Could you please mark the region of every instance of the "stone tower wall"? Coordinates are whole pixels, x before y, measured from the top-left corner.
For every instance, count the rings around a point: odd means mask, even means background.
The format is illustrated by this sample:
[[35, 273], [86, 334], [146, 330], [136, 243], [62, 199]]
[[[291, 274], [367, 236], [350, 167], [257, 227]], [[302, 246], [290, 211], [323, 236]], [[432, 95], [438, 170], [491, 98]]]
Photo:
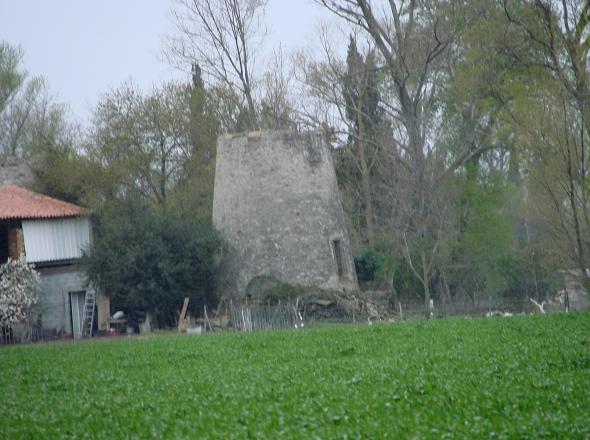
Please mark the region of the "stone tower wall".
[[31, 169], [24, 161], [20, 161], [16, 159], [9, 158], [4, 161], [4, 163], [0, 157], [0, 185], [14, 184], [19, 186], [28, 187], [32, 184], [34, 176]]
[[268, 132], [255, 132], [246, 134], [224, 136], [218, 139], [213, 210], [213, 225], [219, 230], [229, 246], [228, 256], [221, 287], [225, 292], [238, 296], [244, 295], [249, 282], [254, 278], [270, 276], [287, 283], [338, 290], [357, 290], [358, 285], [330, 149], [319, 133]]

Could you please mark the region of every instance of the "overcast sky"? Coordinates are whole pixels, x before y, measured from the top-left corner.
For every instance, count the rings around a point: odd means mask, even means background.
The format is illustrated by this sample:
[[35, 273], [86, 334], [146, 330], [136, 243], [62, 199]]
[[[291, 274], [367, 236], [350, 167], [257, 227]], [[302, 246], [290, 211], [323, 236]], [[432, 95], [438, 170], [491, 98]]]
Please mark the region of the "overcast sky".
[[[162, 81], [175, 78], [186, 78], [185, 74], [177, 71], [160, 61], [163, 36], [174, 30], [168, 15], [171, 0], [0, 0], [0, 38], [13, 45], [20, 45], [25, 53], [24, 66], [33, 75], [42, 75], [47, 79], [52, 93], [57, 101], [68, 104], [78, 121], [85, 122], [101, 94], [131, 78], [137, 84], [145, 90]], [[280, 44], [286, 51], [308, 44], [319, 22], [332, 19], [326, 12], [308, 0], [270, 0], [266, 14], [269, 31], [267, 42], [268, 47]]]

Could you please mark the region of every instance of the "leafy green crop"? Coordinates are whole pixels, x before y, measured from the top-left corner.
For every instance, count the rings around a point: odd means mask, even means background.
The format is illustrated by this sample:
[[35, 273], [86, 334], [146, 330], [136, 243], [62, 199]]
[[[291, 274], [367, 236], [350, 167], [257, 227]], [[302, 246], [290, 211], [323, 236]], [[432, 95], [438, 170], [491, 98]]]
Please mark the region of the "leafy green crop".
[[100, 341], [87, 343], [17, 346], [0, 349], [0, 438], [120, 437], [213, 438], [590, 438], [590, 313], [573, 313], [527, 317], [425, 321], [373, 326], [341, 326], [265, 333], [192, 336], [175, 335]]

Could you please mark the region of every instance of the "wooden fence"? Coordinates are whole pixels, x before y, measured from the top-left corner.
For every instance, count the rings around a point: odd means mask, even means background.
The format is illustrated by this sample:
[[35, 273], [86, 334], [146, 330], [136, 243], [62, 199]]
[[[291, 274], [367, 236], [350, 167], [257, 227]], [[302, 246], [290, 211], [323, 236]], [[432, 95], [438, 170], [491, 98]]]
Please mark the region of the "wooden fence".
[[6, 326], [0, 326], [0, 345], [5, 345], [14, 344], [17, 342], [14, 336], [14, 333], [12, 327]]

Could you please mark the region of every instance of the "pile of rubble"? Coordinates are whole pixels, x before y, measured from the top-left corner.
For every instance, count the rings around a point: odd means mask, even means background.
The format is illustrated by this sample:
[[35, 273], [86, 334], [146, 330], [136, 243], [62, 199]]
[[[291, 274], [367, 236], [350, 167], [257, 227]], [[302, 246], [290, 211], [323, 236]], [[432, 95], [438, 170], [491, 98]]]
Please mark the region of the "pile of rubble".
[[362, 292], [349, 292], [329, 291], [324, 290], [310, 292], [299, 299], [299, 310], [303, 313], [306, 318], [325, 319], [335, 318], [356, 320], [367, 319], [370, 321], [387, 320], [391, 318], [392, 314], [386, 305], [374, 299]]

